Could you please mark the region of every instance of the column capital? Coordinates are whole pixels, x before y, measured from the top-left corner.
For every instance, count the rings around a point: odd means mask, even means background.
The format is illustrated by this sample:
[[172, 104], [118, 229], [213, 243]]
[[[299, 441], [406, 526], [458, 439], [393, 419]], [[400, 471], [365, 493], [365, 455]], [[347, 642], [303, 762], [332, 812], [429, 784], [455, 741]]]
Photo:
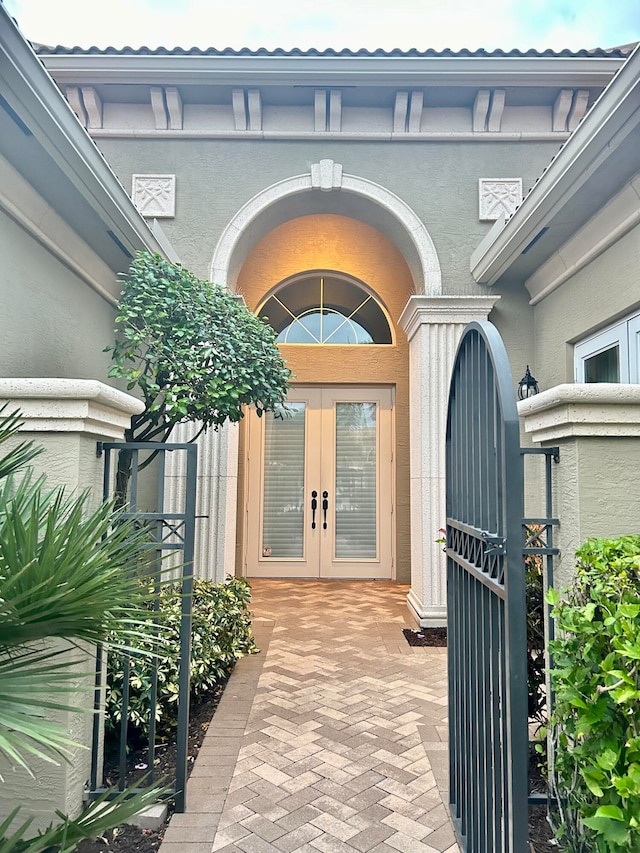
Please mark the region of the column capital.
[[415, 295], [410, 298], [399, 319], [399, 324], [405, 331], [409, 340], [416, 334], [421, 325], [430, 324], [466, 324], [475, 320], [486, 320], [490, 312], [500, 298], [499, 295], [466, 296], [442, 295], [437, 296]]
[[145, 404], [132, 396], [96, 380], [52, 378], [0, 378], [0, 405], [7, 403], [10, 410], [15, 409], [20, 411], [22, 425], [21, 430], [31, 432], [73, 432], [87, 434], [122, 441], [124, 430], [130, 427], [131, 415], [142, 413]]

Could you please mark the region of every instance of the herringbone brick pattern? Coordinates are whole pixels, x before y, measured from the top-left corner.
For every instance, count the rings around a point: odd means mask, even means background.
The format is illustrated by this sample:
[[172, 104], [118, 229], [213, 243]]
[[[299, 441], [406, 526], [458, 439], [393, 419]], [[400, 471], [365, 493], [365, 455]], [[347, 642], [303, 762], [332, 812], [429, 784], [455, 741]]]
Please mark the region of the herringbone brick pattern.
[[446, 782], [446, 649], [409, 648], [400, 630], [410, 624], [405, 586], [382, 582], [257, 580], [252, 583], [255, 632], [260, 643], [269, 643], [265, 653], [240, 662], [225, 693], [188, 783], [188, 814], [174, 817], [163, 844], [162, 853], [268, 853], [454, 853], [457, 849], [442, 792]]

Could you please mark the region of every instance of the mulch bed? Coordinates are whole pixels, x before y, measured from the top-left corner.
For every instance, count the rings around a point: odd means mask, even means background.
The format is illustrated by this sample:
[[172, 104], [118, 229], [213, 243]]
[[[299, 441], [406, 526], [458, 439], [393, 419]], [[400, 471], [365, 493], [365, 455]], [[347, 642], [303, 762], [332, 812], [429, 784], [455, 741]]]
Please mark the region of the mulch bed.
[[447, 629], [443, 627], [440, 628], [403, 629], [403, 633], [409, 645], [415, 647], [447, 647]]
[[[529, 835], [532, 851], [536, 853], [560, 853], [560, 848], [555, 840], [547, 818], [547, 805], [529, 805]], [[540, 756], [530, 747], [529, 774], [530, 791], [535, 792], [546, 792], [546, 780], [539, 765]]]
[[[106, 832], [104, 836], [92, 841], [88, 840], [81, 842], [77, 849], [78, 853], [105, 853], [105, 851], [115, 851], [119, 853], [156, 853], [162, 843], [165, 824], [159, 831], [144, 830], [134, 826], [122, 825]], [[213, 715], [218, 705], [226, 683], [219, 684], [210, 694], [190, 706], [188, 750], [189, 758], [187, 773], [190, 773]], [[175, 744], [170, 741], [157, 744], [154, 774], [157, 781], [174, 778], [177, 752]], [[127, 776], [127, 786], [135, 785], [137, 781], [148, 773], [146, 766], [147, 754], [146, 747], [131, 752], [129, 759], [129, 772]], [[116, 786], [118, 782], [118, 769], [110, 766], [108, 753], [106, 757], [107, 768], [106, 777], [109, 785]], [[169, 805], [169, 817], [173, 811]]]
[[102, 837], [94, 841], [84, 840], [76, 849], [82, 853], [103, 853], [107, 851], [118, 851], [118, 853], [157, 853], [163, 839], [162, 832], [156, 832], [149, 830], [142, 830], [134, 826], [124, 825], [109, 831]]

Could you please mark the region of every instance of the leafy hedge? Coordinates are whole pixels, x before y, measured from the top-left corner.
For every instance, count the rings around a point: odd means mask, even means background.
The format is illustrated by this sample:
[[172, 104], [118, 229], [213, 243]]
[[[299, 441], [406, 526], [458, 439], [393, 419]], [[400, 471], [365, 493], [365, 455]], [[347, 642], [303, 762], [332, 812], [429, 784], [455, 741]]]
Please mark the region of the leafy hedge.
[[640, 536], [629, 536], [617, 539], [590, 539], [577, 552], [578, 564], [576, 581], [562, 602], [554, 591], [550, 591], [549, 600], [555, 607], [557, 638], [550, 646], [554, 661], [553, 676], [556, 698], [552, 720], [555, 751], [553, 784], [559, 801], [560, 823], [558, 835], [573, 853], [640, 851]]
[[[545, 634], [544, 629], [545, 619], [543, 582], [544, 572], [542, 554], [525, 553], [526, 602], [527, 610], [527, 663], [528, 685], [528, 710], [529, 722], [536, 723], [540, 732], [546, 721], [546, 680], [545, 657]], [[543, 529], [541, 525], [533, 525], [526, 528], [526, 547], [544, 547], [545, 543], [540, 534]]]
[[[227, 677], [238, 659], [244, 655], [257, 651], [251, 631], [251, 614], [249, 610], [250, 587], [246, 579], [229, 577], [225, 583], [218, 584], [203, 580], [195, 580], [193, 594], [191, 668], [191, 699], [197, 699]], [[158, 664], [158, 698], [156, 718], [162, 732], [175, 724], [177, 715], [181, 606], [182, 601], [179, 584], [172, 584], [160, 589], [160, 610], [162, 614], [162, 649]], [[151, 710], [152, 662], [149, 653], [153, 649], [147, 639], [137, 646], [141, 653], [130, 658], [130, 679], [129, 721], [143, 736], [148, 733]], [[120, 728], [124, 656], [118, 649], [111, 649], [108, 656], [106, 702], [106, 724], [107, 732]]]

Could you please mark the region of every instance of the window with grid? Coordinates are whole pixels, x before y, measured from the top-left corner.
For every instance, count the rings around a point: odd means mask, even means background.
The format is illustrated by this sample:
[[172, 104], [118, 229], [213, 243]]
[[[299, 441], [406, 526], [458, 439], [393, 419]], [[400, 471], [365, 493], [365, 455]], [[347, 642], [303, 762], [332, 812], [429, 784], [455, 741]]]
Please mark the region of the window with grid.
[[388, 319], [380, 303], [364, 284], [350, 277], [333, 272], [317, 272], [295, 277], [284, 282], [269, 295], [259, 310], [258, 315], [272, 326], [278, 335], [278, 342], [287, 344], [334, 345], [392, 344], [392, 334]]

